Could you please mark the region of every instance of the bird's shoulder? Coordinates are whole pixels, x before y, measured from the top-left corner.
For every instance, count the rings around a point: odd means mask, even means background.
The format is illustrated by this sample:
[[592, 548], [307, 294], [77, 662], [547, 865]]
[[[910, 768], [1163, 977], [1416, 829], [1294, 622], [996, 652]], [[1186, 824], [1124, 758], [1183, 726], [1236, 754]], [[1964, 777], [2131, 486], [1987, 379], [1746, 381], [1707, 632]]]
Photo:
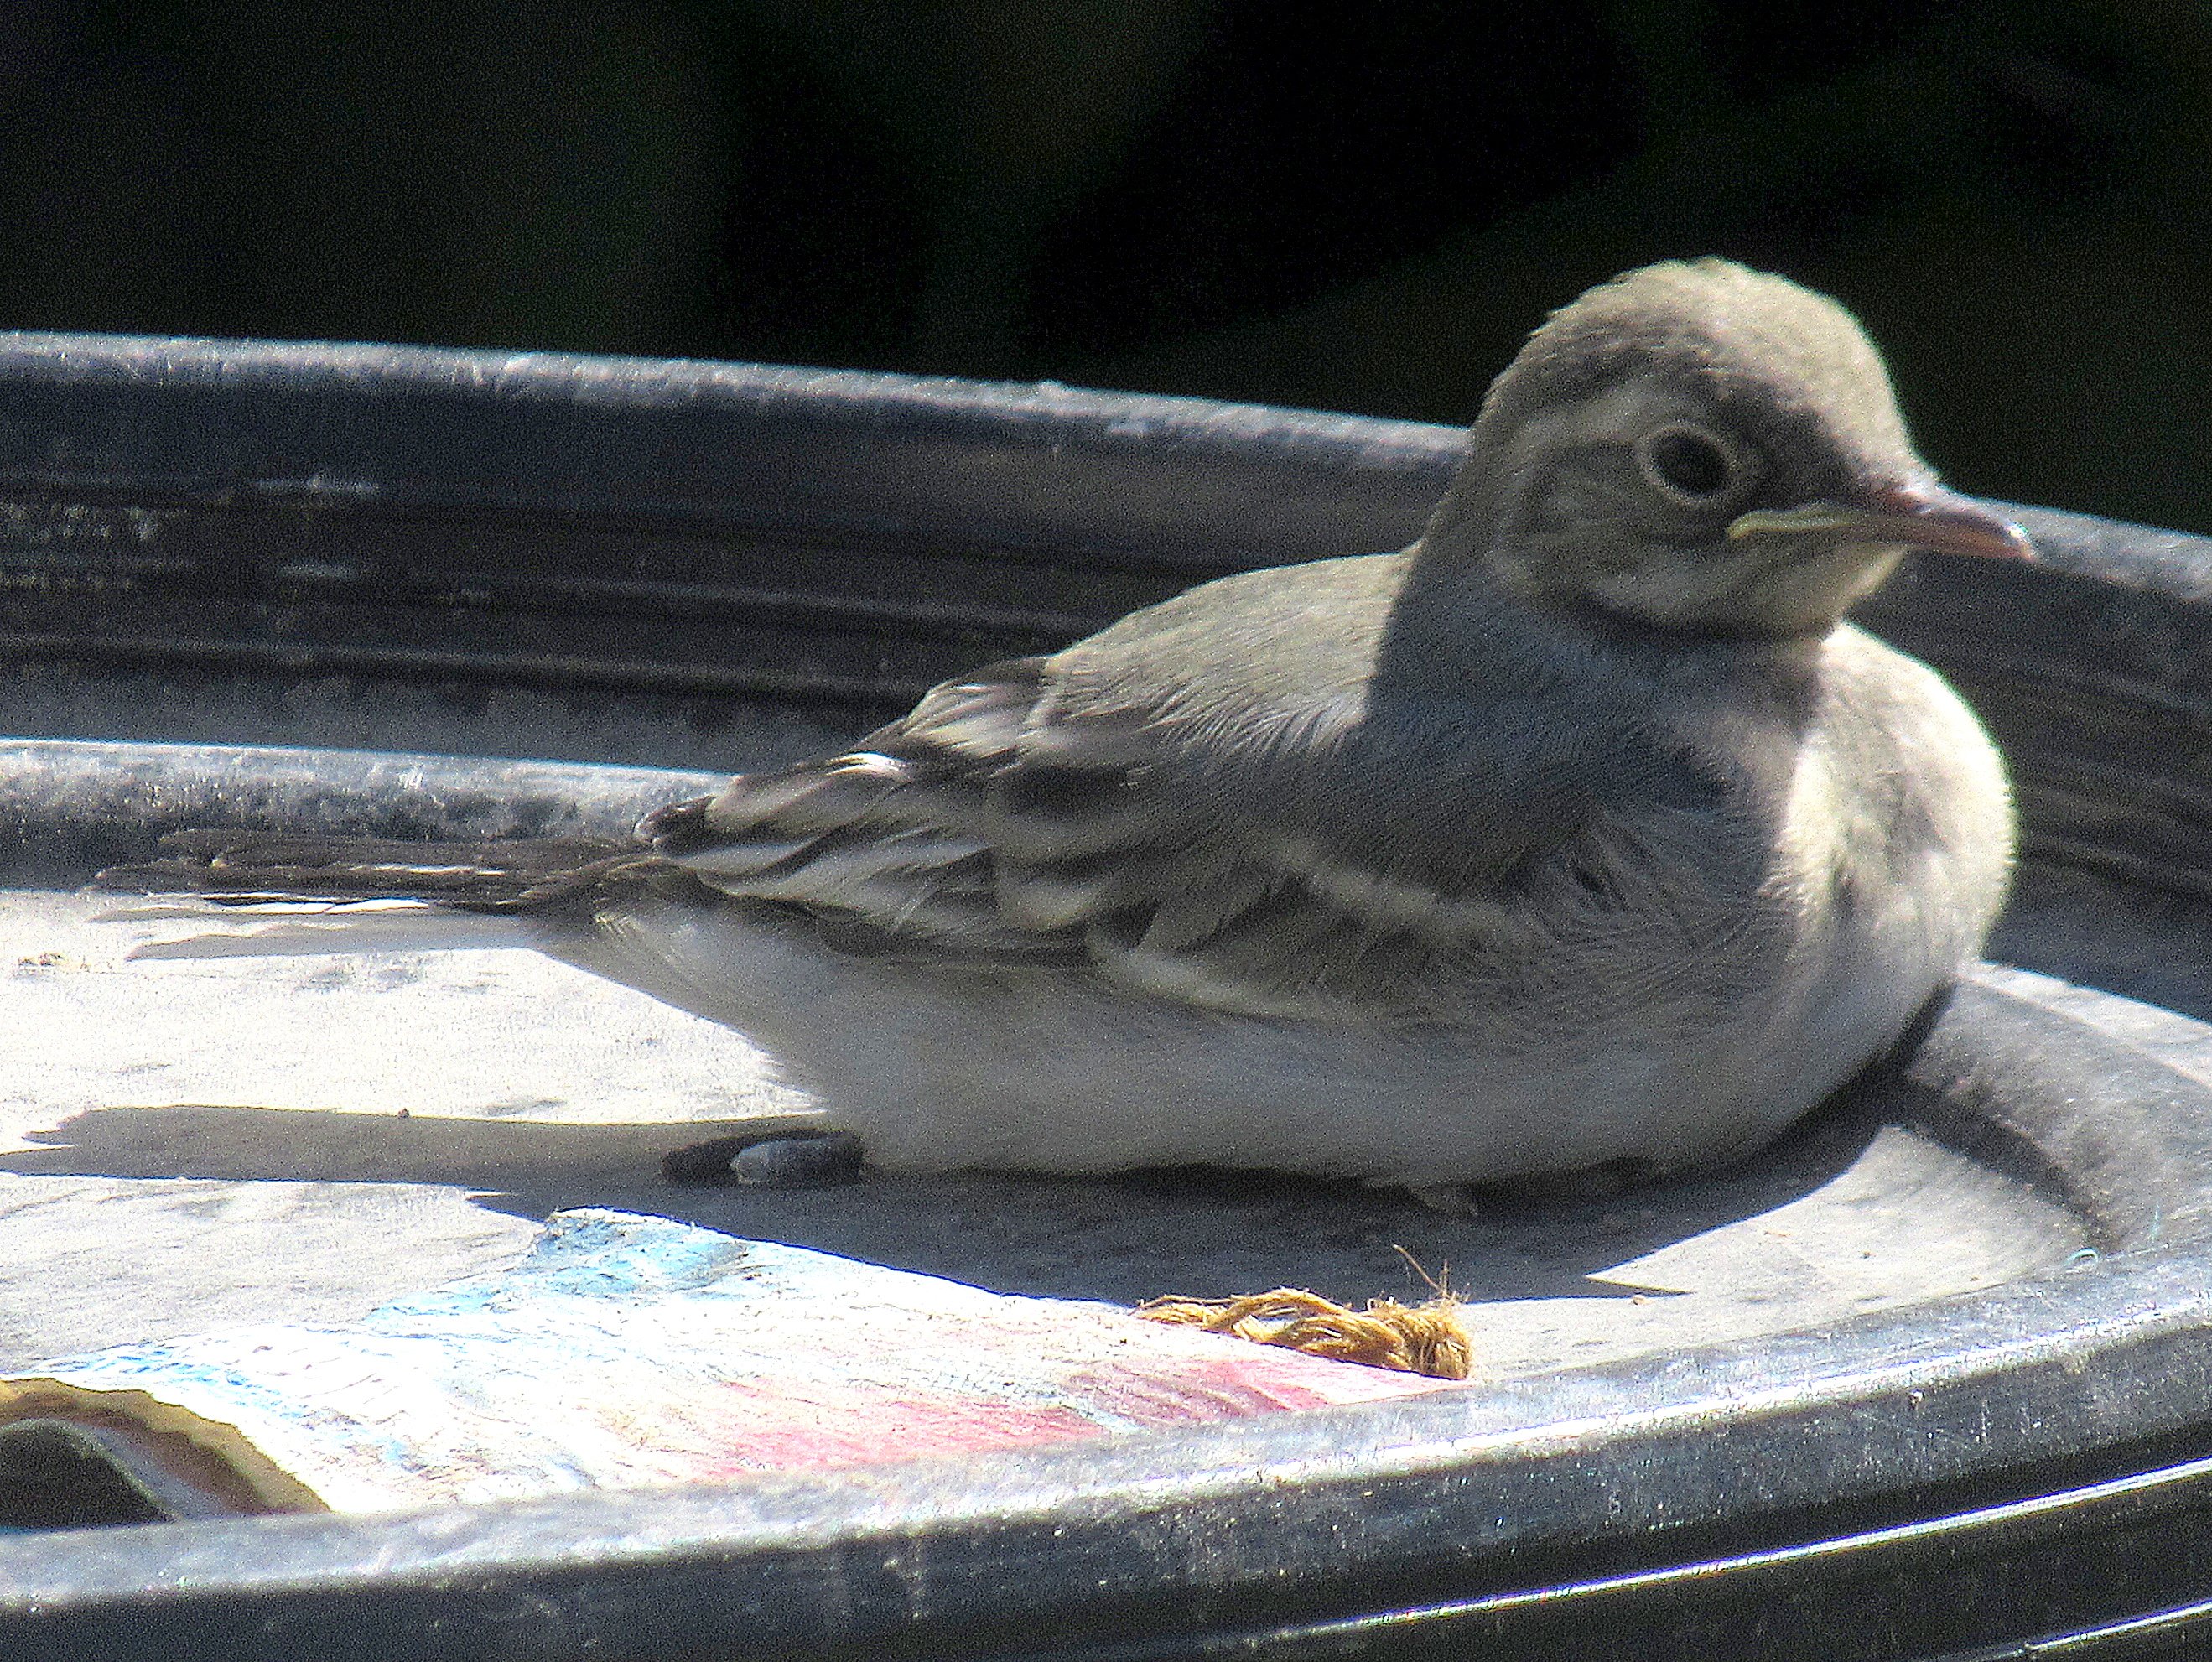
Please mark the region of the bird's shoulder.
[[1943, 677], [1930, 667], [1846, 623], [1825, 644], [1818, 714], [1808, 725], [1799, 768], [1802, 776], [1829, 780], [1828, 793], [1838, 805], [1820, 815], [1831, 837], [1862, 849], [1877, 849], [1903, 871], [1923, 851], [1935, 848], [1971, 855], [1990, 874], [2008, 865], [2013, 842], [2010, 788], [1998, 750], [1969, 706]]

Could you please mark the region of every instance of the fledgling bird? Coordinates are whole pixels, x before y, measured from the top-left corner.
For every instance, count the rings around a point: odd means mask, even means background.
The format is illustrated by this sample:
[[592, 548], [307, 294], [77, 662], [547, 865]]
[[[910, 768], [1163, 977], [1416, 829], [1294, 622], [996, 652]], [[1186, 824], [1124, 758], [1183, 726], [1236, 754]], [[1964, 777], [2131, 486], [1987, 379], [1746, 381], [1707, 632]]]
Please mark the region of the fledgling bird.
[[1231, 575], [1139, 612], [1057, 654], [997, 664], [943, 686], [854, 748], [653, 813], [629, 842], [350, 843], [239, 832], [188, 832], [155, 865], [103, 874], [106, 886], [259, 901], [418, 900], [280, 925], [281, 940], [172, 943], [155, 953], [349, 948], [351, 942], [484, 945], [481, 927], [744, 1032], [885, 1170], [1086, 1172], [1190, 1162], [1365, 1178], [1422, 1190], [1605, 1169], [1659, 1174], [1753, 1151], [1893, 1044], [1930, 995], [1978, 953], [2006, 889], [2014, 828], [2003, 768], [1979, 724], [1937, 674], [1840, 620], [1911, 551], [2024, 557], [2021, 532], [1940, 486], [1908, 440], [1881, 358], [1841, 306], [1780, 278], [1705, 259], [1650, 266], [1594, 289], [1548, 320], [1488, 392], [1456, 480], [1410, 549]]

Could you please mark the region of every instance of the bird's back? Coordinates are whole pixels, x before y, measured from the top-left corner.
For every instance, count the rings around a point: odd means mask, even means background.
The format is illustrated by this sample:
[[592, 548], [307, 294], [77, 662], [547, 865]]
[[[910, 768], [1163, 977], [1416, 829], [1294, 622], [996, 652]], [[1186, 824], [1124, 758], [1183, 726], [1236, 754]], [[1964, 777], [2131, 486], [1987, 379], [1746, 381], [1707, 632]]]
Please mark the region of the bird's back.
[[[1762, 1142], [1886, 1044], [1979, 938], [2002, 883], [2002, 779], [1979, 729], [1937, 679], [1849, 629], [1806, 649], [1635, 650], [1514, 626], [1509, 606], [1462, 634], [1509, 641], [1404, 686], [1373, 673], [1406, 579], [1402, 556], [1308, 568], [1291, 591], [1340, 608], [1334, 655], [1274, 668], [1276, 635], [1314, 627], [1280, 584], [1234, 578], [1112, 630], [1064, 657], [969, 682], [871, 740], [866, 814], [874, 848], [896, 838], [900, 789], [912, 786], [921, 820], [971, 837], [965, 881], [1019, 950], [942, 952], [898, 928], [897, 889], [846, 905], [826, 880], [817, 906], [793, 905], [795, 865], [777, 868], [774, 898], [738, 935], [634, 885], [611, 892], [598, 941], [568, 953], [624, 979], [673, 978], [677, 998], [757, 1035], [888, 1166], [1089, 1169], [1200, 1160], [1443, 1184], [1623, 1160], [1690, 1166]], [[1163, 684], [1128, 660], [1172, 637], [1181, 660], [1215, 658], [1194, 687], [1243, 676], [1233, 704], [1131, 691]], [[746, 913], [743, 862], [710, 842], [699, 853]], [[790, 849], [775, 814], [722, 834]], [[1949, 823], [1934, 805], [1948, 791], [1973, 825]], [[1231, 708], [1249, 729], [1225, 746], [1217, 728]]]

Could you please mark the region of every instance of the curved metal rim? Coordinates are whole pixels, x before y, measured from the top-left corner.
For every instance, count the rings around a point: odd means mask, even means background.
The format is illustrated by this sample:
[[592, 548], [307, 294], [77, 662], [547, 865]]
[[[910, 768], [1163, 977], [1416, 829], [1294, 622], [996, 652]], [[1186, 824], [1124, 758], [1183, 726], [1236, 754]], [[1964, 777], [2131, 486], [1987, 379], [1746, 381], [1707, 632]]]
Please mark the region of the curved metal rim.
[[[1334, 1409], [1048, 1450], [755, 1481], [682, 1494], [603, 1495], [388, 1518], [284, 1519], [0, 1540], [0, 1632], [30, 1653], [118, 1622], [176, 1645], [221, 1631], [228, 1654], [275, 1653], [312, 1630], [360, 1654], [477, 1654], [489, 1635], [522, 1636], [535, 1653], [679, 1654], [744, 1641], [760, 1650], [1015, 1622], [1044, 1595], [1066, 1601], [1066, 1635], [1372, 1610], [1377, 1601], [1469, 1598], [1542, 1580], [1545, 1563], [1660, 1562], [1737, 1531], [1809, 1534], [2050, 1480], [2054, 1460], [2125, 1466], [2149, 1440], [2201, 1434], [2212, 1394], [2212, 1260], [2193, 1246], [2108, 1258], [2064, 1275], [1796, 1335], [1355, 1409]], [[910, 416], [1020, 437], [1023, 450], [1169, 443], [1182, 455], [1426, 478], [1448, 466], [1457, 437], [1409, 424], [1098, 394], [777, 371], [349, 348], [279, 349], [17, 336], [0, 348], [0, 381], [84, 376], [216, 387], [311, 374], [323, 387], [446, 389], [476, 399], [583, 399], [602, 380], [616, 408], [766, 401], [817, 419], [819, 389], [845, 423]], [[2063, 1048], [2049, 1045], [2051, 1016], [1987, 987], [1969, 987], [1921, 1053], [1954, 1076], [2034, 1065], [2029, 1088], [2092, 1099], [2113, 1088], [2150, 1092], [2207, 1114], [2204, 1088], [2079, 1022]], [[2209, 593], [2199, 541], [2029, 509], [2051, 563], [2021, 581], [2103, 594], [2134, 590], [2194, 607]], [[299, 491], [343, 503], [343, 484], [303, 480]], [[1941, 625], [1941, 606], [1899, 613]]]
[[[0, 1543], [0, 1635], [54, 1635], [133, 1611], [192, 1626], [265, 1607], [271, 1622], [378, 1619], [413, 1632], [416, 1654], [459, 1653], [430, 1636], [477, 1631], [500, 1607], [574, 1597], [580, 1575], [622, 1607], [638, 1653], [667, 1653], [728, 1619], [723, 1598], [744, 1587], [748, 1639], [763, 1648], [927, 1630], [956, 1634], [1018, 1618], [1048, 1587], [1069, 1638], [1166, 1618], [1164, 1598], [1254, 1619], [1371, 1611], [1379, 1592], [1408, 1603], [1478, 1598], [1528, 1584], [1534, 1560], [1565, 1568], [1670, 1561], [1747, 1527], [1761, 1535], [1921, 1515], [1948, 1490], [2052, 1475], [2054, 1463], [2202, 1427], [2212, 1393], [2212, 1257], [2195, 1245], [2105, 1259], [2057, 1275], [1790, 1335], [1408, 1399], [1021, 1452], [752, 1481], [678, 1494], [608, 1494], [386, 1518], [301, 1518], [74, 1532]], [[2159, 1103], [2161, 1119], [2212, 1122], [2212, 1092], [2085, 1024], [1971, 982], [1918, 1044], [1906, 1076], [1929, 1091], [2063, 1105], [2075, 1117], [2103, 1103]]]

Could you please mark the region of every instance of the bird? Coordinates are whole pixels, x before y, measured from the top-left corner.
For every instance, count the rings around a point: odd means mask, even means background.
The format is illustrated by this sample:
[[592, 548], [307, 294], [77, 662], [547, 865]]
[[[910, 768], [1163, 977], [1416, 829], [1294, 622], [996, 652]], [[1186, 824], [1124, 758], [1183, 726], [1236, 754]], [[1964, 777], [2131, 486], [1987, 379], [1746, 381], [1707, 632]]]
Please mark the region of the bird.
[[1062, 650], [978, 668], [839, 754], [752, 775], [647, 814], [632, 836], [412, 843], [215, 830], [173, 835], [154, 861], [101, 874], [100, 886], [286, 912], [252, 936], [155, 943], [148, 955], [500, 944], [530, 947], [741, 1032], [884, 1172], [1086, 1174], [1190, 1165], [1304, 1173], [1446, 1197], [1493, 1185], [1650, 1181], [1753, 1154], [1896, 1044], [1924, 1006], [1978, 954], [2007, 891], [2015, 834], [2005, 767], [1976, 716], [1936, 672], [1844, 619], [1910, 553], [2031, 559], [2021, 529], [1941, 484], [1909, 439], [1883, 360], [1843, 305], [1783, 277], [1705, 258], [1649, 265], [1595, 286], [1540, 324], [1482, 399], [1456, 477], [1409, 548], [1237, 572], [1135, 612]]

